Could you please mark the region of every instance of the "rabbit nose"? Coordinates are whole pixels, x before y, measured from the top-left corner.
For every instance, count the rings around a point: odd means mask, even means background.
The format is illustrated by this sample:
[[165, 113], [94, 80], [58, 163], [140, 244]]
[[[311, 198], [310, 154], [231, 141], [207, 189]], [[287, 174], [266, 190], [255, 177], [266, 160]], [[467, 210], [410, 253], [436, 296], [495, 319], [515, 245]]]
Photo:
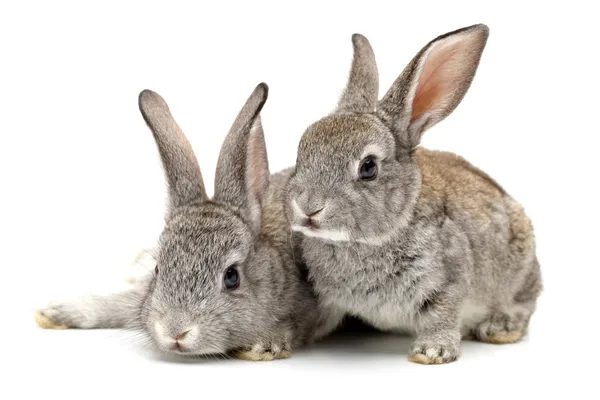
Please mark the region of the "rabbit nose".
[[324, 207], [320, 207], [320, 208], [314, 211], [310, 212], [304, 211], [305, 215], [310, 218], [315, 216], [319, 213], [324, 209]]
[[318, 195], [304, 191], [299, 195], [293, 203], [294, 208], [299, 216], [305, 216], [310, 218], [315, 216], [324, 210], [326, 203], [325, 199]]
[[181, 333], [173, 338], [177, 341], [182, 339], [189, 333], [191, 329], [189, 329]]

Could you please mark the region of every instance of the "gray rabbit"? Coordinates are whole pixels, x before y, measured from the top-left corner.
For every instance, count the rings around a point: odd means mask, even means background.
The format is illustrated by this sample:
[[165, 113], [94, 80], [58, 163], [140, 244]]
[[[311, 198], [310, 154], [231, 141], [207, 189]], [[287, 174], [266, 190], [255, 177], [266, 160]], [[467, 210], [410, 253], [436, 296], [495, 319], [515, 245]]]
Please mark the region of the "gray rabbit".
[[311, 342], [316, 320], [317, 304], [311, 288], [302, 271], [295, 263], [283, 202], [283, 190], [291, 169], [269, 176], [266, 148], [259, 114], [268, 96], [267, 84], [259, 84], [238, 114], [222, 146], [216, 171], [214, 199], [209, 200], [205, 192], [201, 171], [190, 144], [173, 118], [165, 101], [157, 94], [146, 89], [139, 96], [140, 110], [157, 143], [169, 188], [169, 206], [164, 230], [160, 237], [156, 255], [156, 270], [124, 292], [112, 295], [83, 297], [70, 302], [52, 304], [36, 313], [36, 320], [43, 328], [133, 328], [145, 332], [160, 350], [185, 355], [196, 355], [232, 352], [238, 358], [253, 360], [269, 360], [289, 357], [294, 348]]
[[353, 35], [354, 57], [348, 84], [334, 112], [311, 125], [304, 134], [298, 147], [297, 164], [286, 191], [286, 212], [294, 231], [301, 233], [302, 254], [323, 312], [316, 337], [322, 337], [335, 329], [346, 315], [355, 316], [381, 330], [408, 333], [417, 337], [409, 351], [409, 359], [416, 363], [435, 364], [451, 362], [459, 357], [461, 338], [469, 337], [489, 343], [513, 343], [525, 335], [543, 285], [536, 255], [533, 227], [522, 207], [493, 179], [455, 154], [423, 149], [419, 145], [422, 134], [450, 114], [464, 97], [473, 79], [489, 34], [488, 26], [479, 24], [447, 33], [429, 42], [412, 60], [382, 99], [378, 101], [378, 73], [374, 53], [366, 38], [358, 34]]

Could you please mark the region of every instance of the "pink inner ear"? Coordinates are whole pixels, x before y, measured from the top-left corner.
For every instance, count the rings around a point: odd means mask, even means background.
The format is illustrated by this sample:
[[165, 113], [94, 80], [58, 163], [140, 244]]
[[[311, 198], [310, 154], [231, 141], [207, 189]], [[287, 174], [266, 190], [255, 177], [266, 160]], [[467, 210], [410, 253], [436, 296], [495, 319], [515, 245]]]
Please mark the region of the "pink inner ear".
[[426, 113], [433, 112], [443, 112], [452, 106], [454, 92], [469, 78], [473, 59], [477, 55], [470, 51], [474, 44], [469, 35], [450, 37], [434, 44], [425, 62], [420, 75], [413, 103], [411, 122], [417, 120]]
[[264, 140], [261, 123], [257, 122], [253, 126], [249, 136], [248, 148], [247, 171], [249, 175], [249, 188], [256, 197], [261, 197], [268, 184], [269, 178], [268, 164], [266, 150], [266, 146]]

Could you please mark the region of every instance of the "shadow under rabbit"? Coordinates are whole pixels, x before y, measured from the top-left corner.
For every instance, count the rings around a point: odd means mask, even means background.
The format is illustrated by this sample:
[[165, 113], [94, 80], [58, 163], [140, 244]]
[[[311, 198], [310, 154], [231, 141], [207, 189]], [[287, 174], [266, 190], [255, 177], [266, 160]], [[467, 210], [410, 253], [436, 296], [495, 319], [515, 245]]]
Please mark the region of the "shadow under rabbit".
[[[408, 356], [409, 350], [415, 339], [413, 335], [380, 331], [357, 319], [348, 318], [343, 326], [329, 336], [310, 346], [297, 350], [295, 354], [306, 356], [316, 352], [322, 355], [356, 359], [356, 358], [377, 360], [386, 359], [392, 359], [405, 360]], [[527, 335], [515, 344], [505, 345], [489, 344], [466, 338], [461, 341], [461, 352], [463, 357], [467, 354], [471, 355], [481, 352], [489, 352], [526, 343], [528, 339]]]
[[[414, 340], [413, 336], [394, 333], [381, 332], [358, 320], [348, 319], [336, 332], [312, 345], [297, 349], [289, 360], [275, 360], [288, 364], [298, 359], [316, 359], [325, 362], [348, 359], [359, 359], [363, 362], [388, 361], [408, 362], [407, 358], [410, 347]], [[238, 360], [228, 355], [219, 355], [191, 356], [166, 353], [159, 351], [143, 336], [134, 331], [120, 330], [108, 330], [98, 329], [93, 332], [86, 330], [70, 330], [58, 332], [43, 331], [56, 334], [53, 339], [64, 338], [58, 341], [66, 345], [72, 341], [76, 335], [87, 334], [92, 339], [107, 340], [133, 351], [143, 358], [162, 363], [181, 364], [225, 365], [229, 362], [239, 361], [247, 364], [247, 361]], [[462, 340], [462, 353], [464, 358], [468, 353], [469, 357], [481, 352], [489, 353], [492, 348], [498, 349], [506, 346], [489, 344], [474, 341]], [[527, 336], [522, 341], [527, 342]]]

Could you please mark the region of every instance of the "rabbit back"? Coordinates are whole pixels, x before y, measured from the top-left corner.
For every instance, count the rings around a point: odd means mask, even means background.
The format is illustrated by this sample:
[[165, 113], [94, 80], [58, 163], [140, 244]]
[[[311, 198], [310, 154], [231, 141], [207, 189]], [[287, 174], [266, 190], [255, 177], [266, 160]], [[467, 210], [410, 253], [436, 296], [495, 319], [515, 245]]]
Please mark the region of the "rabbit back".
[[491, 306], [510, 306], [537, 298], [542, 288], [541, 276], [536, 255], [535, 237], [533, 226], [523, 207], [508, 194], [493, 178], [458, 155], [449, 152], [435, 151], [419, 148], [414, 155], [422, 177], [421, 195], [417, 203], [417, 210], [430, 210], [441, 225], [447, 220], [452, 221], [467, 239], [472, 262], [466, 262], [471, 301]]

